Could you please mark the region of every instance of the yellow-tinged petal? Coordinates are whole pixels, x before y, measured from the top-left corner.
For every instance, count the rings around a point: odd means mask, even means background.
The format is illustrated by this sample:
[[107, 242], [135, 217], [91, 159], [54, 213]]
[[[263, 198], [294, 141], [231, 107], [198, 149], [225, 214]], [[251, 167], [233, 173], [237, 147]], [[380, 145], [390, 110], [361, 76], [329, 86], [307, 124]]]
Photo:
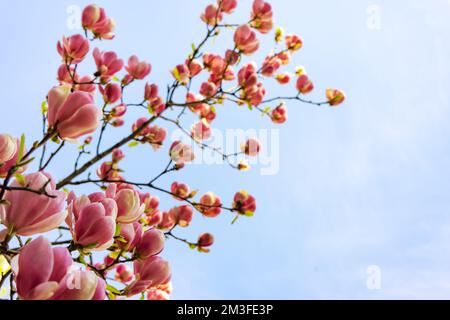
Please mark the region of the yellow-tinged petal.
[[2, 255], [0, 255], [0, 275], [4, 275], [5, 274], [11, 269], [11, 267], [6, 258]]

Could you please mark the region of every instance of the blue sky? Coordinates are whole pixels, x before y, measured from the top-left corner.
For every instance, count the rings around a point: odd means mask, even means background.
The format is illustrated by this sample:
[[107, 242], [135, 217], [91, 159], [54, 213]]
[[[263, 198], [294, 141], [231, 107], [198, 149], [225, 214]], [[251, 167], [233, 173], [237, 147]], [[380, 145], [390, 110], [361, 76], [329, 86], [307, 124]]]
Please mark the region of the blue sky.
[[[322, 100], [325, 87], [339, 87], [346, 91], [348, 99], [342, 107], [334, 109], [289, 103], [289, 122], [280, 127], [243, 108], [224, 106], [215, 125], [220, 129], [280, 129], [280, 169], [277, 175], [264, 176], [257, 165], [248, 173], [238, 173], [226, 166], [190, 166], [184, 171], [161, 180], [160, 185], [167, 188], [173, 180], [184, 181], [203, 192], [214, 190], [230, 203], [235, 191], [245, 188], [258, 199], [258, 211], [253, 219], [241, 219], [230, 227], [231, 217], [225, 213], [219, 219], [207, 220], [197, 216], [192, 227], [178, 234], [195, 240], [199, 232], [212, 231], [217, 239], [210, 255], [199, 254], [174, 241], [169, 241], [164, 256], [172, 262], [174, 288], [173, 298], [212, 299], [349, 299], [450, 298], [450, 226], [449, 207], [450, 161], [449, 72], [450, 1], [380, 1], [314, 1], [272, 0], [276, 24], [304, 38], [304, 48], [294, 57], [295, 64], [304, 65], [317, 86], [310, 98]], [[27, 1], [1, 2], [0, 8], [5, 14], [0, 21], [0, 31], [4, 46], [0, 53], [2, 105], [2, 131], [17, 135], [25, 133], [30, 140], [38, 139], [40, 131], [40, 105], [54, 82], [59, 60], [55, 47], [59, 37], [80, 31], [68, 29], [68, 8], [73, 5], [83, 7], [88, 1]], [[134, 53], [152, 63], [153, 71], [149, 79], [163, 87], [171, 80], [168, 70], [182, 61], [189, 52], [191, 43], [200, 40], [205, 29], [198, 15], [210, 1], [98, 1], [117, 22], [117, 38], [112, 42], [101, 42], [100, 48], [116, 50], [123, 59]], [[124, 165], [131, 180], [154, 175], [166, 165], [166, 149], [156, 154], [146, 147], [131, 149]], [[51, 169], [55, 177], [62, 178], [71, 168], [76, 146], [71, 146]], [[366, 285], [367, 268], [372, 265], [380, 266], [381, 274], [381, 290], [369, 290]], [[240, 0], [239, 11], [228, 20], [232, 22], [247, 20], [251, 0]], [[127, 100], [140, 102], [143, 83], [127, 93]], [[271, 39], [268, 35], [260, 54], [255, 56], [258, 62], [270, 48]], [[114, 142], [124, 131], [108, 134], [105, 146]], [[374, 11], [379, 14], [379, 28], [371, 28], [370, 22]], [[175, 205], [171, 199], [161, 196], [163, 210]], [[219, 41], [207, 50], [221, 52], [225, 47]], [[277, 96], [278, 88], [269, 80], [267, 90]], [[130, 112], [125, 131], [137, 115]], [[222, 39], [229, 44], [232, 34], [224, 32]]]

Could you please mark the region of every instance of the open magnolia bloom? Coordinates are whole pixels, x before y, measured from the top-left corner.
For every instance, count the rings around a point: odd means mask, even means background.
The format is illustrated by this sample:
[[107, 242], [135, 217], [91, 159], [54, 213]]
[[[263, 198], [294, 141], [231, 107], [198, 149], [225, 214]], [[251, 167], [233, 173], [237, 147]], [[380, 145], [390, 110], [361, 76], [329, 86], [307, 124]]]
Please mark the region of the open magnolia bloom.
[[[227, 127], [218, 119], [226, 113], [239, 112], [257, 113], [269, 125], [284, 124], [288, 119], [288, 102], [300, 102], [315, 106], [339, 106], [347, 99], [340, 89], [325, 89], [324, 103], [305, 100], [303, 95], [314, 94], [313, 76], [307, 75], [304, 68], [291, 65], [296, 53], [303, 48], [304, 41], [298, 34], [284, 34], [283, 28], [275, 28], [275, 37], [265, 36], [274, 29], [274, 16], [271, 4], [263, 0], [254, 0], [243, 21], [228, 23], [229, 16], [238, 10], [238, 0], [212, 0], [201, 12], [198, 19], [207, 28], [204, 37], [193, 41], [192, 48], [166, 68], [167, 83], [154, 83], [163, 73], [151, 80], [152, 65], [145, 58], [146, 52], [121, 56], [123, 50], [101, 50], [98, 40], [114, 40], [115, 23], [105, 9], [93, 4], [86, 6], [81, 15], [83, 33], [60, 36], [56, 46], [55, 83], [50, 84], [40, 100], [42, 119], [37, 119], [42, 126], [42, 137], [34, 141], [24, 135], [0, 134], [0, 262], [0, 294], [10, 287], [10, 297], [25, 300], [112, 300], [127, 298], [157, 300], [168, 300], [172, 289], [172, 270], [163, 250], [175, 240], [195, 253], [209, 253], [220, 238], [198, 229], [212, 220], [234, 222], [256, 215], [256, 197], [244, 190], [234, 193], [228, 190], [235, 182], [232, 174], [223, 179], [209, 172], [205, 181], [198, 181], [198, 176], [188, 172], [212, 157], [233, 170], [249, 170], [267, 147], [267, 141], [247, 136], [238, 138], [236, 150], [230, 152], [223, 146], [218, 146], [219, 129]], [[228, 184], [222, 195], [210, 190], [203, 184], [207, 182]], [[273, 92], [279, 84], [293, 95], [282, 96]], [[264, 43], [265, 38], [274, 43], [270, 51]], [[223, 41], [220, 46], [208, 46], [214, 41]], [[151, 42], [139, 41], [153, 50]], [[198, 232], [193, 235], [187, 233], [195, 227]], [[180, 229], [186, 232], [187, 236], [179, 236]], [[220, 52], [207, 52], [218, 48]]]

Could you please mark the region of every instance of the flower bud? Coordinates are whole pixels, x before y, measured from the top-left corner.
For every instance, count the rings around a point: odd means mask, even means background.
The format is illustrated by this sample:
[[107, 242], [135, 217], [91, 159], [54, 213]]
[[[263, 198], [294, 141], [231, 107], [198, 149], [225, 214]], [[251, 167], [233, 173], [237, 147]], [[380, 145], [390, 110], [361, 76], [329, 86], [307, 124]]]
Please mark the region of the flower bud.
[[293, 52], [298, 50], [302, 48], [303, 42], [301, 38], [299, 36], [291, 34], [287, 34], [289, 35], [286, 35], [286, 45], [287, 49]]
[[133, 278], [134, 275], [133, 272], [129, 266], [125, 264], [119, 264], [116, 268], [115, 279], [120, 282], [122, 283], [126, 283], [130, 282]]
[[200, 198], [200, 202], [197, 206], [197, 208], [204, 216], [212, 218], [216, 217], [220, 214], [221, 210], [222, 202], [221, 204], [221, 199], [212, 192], [208, 192]]
[[111, 113], [112, 116], [116, 118], [121, 117], [125, 115], [127, 111], [127, 107], [125, 103], [122, 103], [112, 108]]
[[282, 124], [286, 122], [288, 117], [286, 107], [284, 103], [282, 103], [273, 110], [272, 111], [271, 116], [272, 122], [278, 124]]
[[254, 139], [248, 139], [245, 144], [243, 148], [244, 153], [249, 156], [257, 156], [260, 151], [260, 142]]
[[209, 252], [209, 249], [206, 249], [211, 246], [212, 246], [214, 242], [214, 238], [212, 234], [206, 233], [200, 235], [197, 242], [198, 248], [199, 251], [204, 252]]
[[221, 4], [220, 9], [225, 13], [230, 14], [234, 11], [237, 6], [237, 0], [217, 0], [218, 4], [220, 4], [221, 1]]
[[343, 91], [336, 89], [327, 89], [326, 92], [327, 99], [330, 106], [337, 106], [341, 104], [345, 101], [345, 94]]
[[290, 82], [292, 78], [291, 74], [288, 72], [287, 72], [280, 74], [276, 75], [276, 80], [277, 80], [279, 84], [286, 84]]
[[189, 194], [190, 194], [190, 190], [189, 186], [183, 183], [173, 182], [171, 186], [171, 192], [174, 198], [181, 201], [188, 198]]
[[119, 162], [125, 158], [125, 154], [119, 149], [117, 148], [113, 150], [112, 155], [112, 161], [115, 163]]
[[165, 238], [164, 234], [160, 231], [155, 229], [150, 229], [143, 234], [139, 242], [136, 247], [135, 254], [141, 259], [145, 259], [159, 254], [164, 248]]
[[303, 94], [307, 94], [311, 92], [314, 88], [314, 86], [312, 82], [311, 82], [306, 74], [302, 74], [298, 79], [296, 85], [297, 90], [301, 93]]
[[233, 207], [237, 212], [241, 214], [249, 217], [253, 216], [255, 211], [256, 211], [256, 202], [253, 196], [249, 195], [247, 191], [242, 190], [236, 194], [234, 198]]
[[175, 141], [171, 146], [169, 151], [169, 155], [173, 161], [177, 164], [184, 164], [184, 163], [193, 161], [195, 158], [195, 156], [191, 147], [191, 146], [185, 144], [180, 141]]

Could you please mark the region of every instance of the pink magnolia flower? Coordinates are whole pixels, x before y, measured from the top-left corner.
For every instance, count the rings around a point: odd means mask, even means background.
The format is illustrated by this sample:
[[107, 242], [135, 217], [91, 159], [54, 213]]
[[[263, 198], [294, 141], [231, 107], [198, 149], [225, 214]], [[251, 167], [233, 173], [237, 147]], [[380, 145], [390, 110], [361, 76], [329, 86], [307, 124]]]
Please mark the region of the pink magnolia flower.
[[133, 124], [132, 129], [133, 132], [137, 132], [140, 128], [141, 130], [136, 135], [136, 137], [144, 137], [149, 134], [150, 130], [150, 126], [148, 125], [144, 127], [143, 127], [146, 122], [148, 122], [148, 118], [142, 117], [141, 117]]
[[117, 148], [113, 150], [112, 155], [112, 161], [116, 163], [117, 163], [125, 159], [125, 153], [121, 150]]
[[291, 57], [291, 53], [288, 51], [284, 51], [277, 54], [276, 57], [281, 60], [282, 65], [288, 65], [290, 63]]
[[189, 78], [191, 77], [190, 71], [187, 65], [185, 64], [179, 64], [181, 65], [177, 65], [171, 72], [175, 79], [181, 83], [185, 85], [189, 82]]
[[287, 35], [286, 36], [286, 45], [287, 49], [293, 52], [299, 50], [303, 46], [303, 42], [301, 38], [298, 36], [293, 34], [289, 34]]
[[96, 87], [94, 83], [95, 78], [96, 77], [87, 75], [88, 76], [77, 76], [76, 80], [78, 84], [75, 85], [74, 90], [79, 91], [87, 92], [93, 96], [96, 90]]
[[175, 207], [171, 209], [168, 213], [169, 218], [170, 217], [169, 221], [180, 226], [184, 228], [189, 226], [192, 220], [193, 216], [193, 211], [191, 207], [187, 205], [183, 205], [181, 206]]
[[234, 41], [237, 47], [240, 51], [246, 55], [250, 55], [257, 51], [259, 47], [259, 41], [256, 36], [255, 32], [251, 30], [249, 26], [245, 24], [237, 28], [234, 35]]
[[175, 164], [180, 165], [193, 161], [195, 158], [195, 156], [191, 147], [191, 146], [185, 144], [180, 141], [175, 141], [171, 146], [169, 151], [169, 155], [174, 162]]
[[113, 116], [115, 118], [119, 118], [125, 115], [127, 111], [127, 105], [124, 103], [122, 103], [118, 105], [111, 109], [111, 116]]
[[86, 134], [94, 132], [98, 127], [101, 115], [100, 111], [95, 105], [91, 95], [83, 91], [70, 92], [70, 87], [60, 86], [52, 89], [48, 94], [48, 120], [49, 126], [55, 128], [62, 139], [76, 139]]
[[99, 7], [95, 5], [90, 5], [85, 7], [82, 14], [82, 24], [84, 29], [90, 30], [94, 33], [95, 37], [102, 39], [113, 39], [114, 37], [113, 31], [115, 27], [115, 23], [113, 19], [107, 17], [104, 9]]
[[251, 87], [255, 86], [258, 82], [257, 67], [255, 62], [249, 62], [242, 67], [238, 73], [238, 82], [239, 84], [244, 90]]
[[151, 70], [152, 69], [150, 64], [144, 61], [139, 61], [138, 57], [134, 55], [133, 55], [128, 59], [128, 64], [125, 68], [129, 75], [134, 79], [142, 80], [143, 79], [148, 75], [150, 74]]
[[162, 99], [159, 95], [158, 92], [159, 92], [158, 87], [156, 84], [148, 84], [148, 83], [145, 85], [144, 100], [148, 102], [148, 104], [149, 112], [155, 115], [157, 115], [164, 111], [166, 106]]
[[222, 2], [221, 5], [220, 9], [225, 13], [230, 14], [234, 11], [237, 6], [237, 0], [217, 0], [219, 5], [220, 1]]
[[123, 264], [119, 264], [116, 268], [115, 279], [120, 282], [122, 283], [126, 283], [130, 282], [133, 278], [134, 274], [130, 267], [127, 266], [129, 265]]
[[[66, 84], [71, 84], [73, 83], [72, 76], [75, 78], [77, 75], [76, 71], [74, 66], [70, 66], [69, 69], [68, 69], [66, 64], [61, 64], [57, 71], [57, 79], [61, 85]], [[70, 74], [69, 72], [70, 70]]]
[[266, 93], [266, 91], [262, 83], [258, 83], [257, 85], [246, 89], [244, 92], [244, 94], [241, 98], [249, 103], [253, 106], [257, 106], [261, 104], [263, 100]]
[[[64, 210], [64, 201], [66, 197], [64, 192], [56, 190], [55, 182], [51, 176], [44, 172], [28, 174], [24, 178], [25, 185], [32, 190], [41, 190], [43, 187], [47, 195], [43, 194], [42, 195], [26, 191], [16, 190], [6, 192], [5, 199], [8, 203], [1, 223], [14, 231], [18, 235], [28, 236], [49, 231], [59, 226], [68, 213]], [[11, 187], [21, 187], [22, 185], [16, 180], [11, 185]]]
[[5, 134], [1, 134], [0, 137], [0, 166], [3, 166], [5, 162], [9, 161], [13, 158], [17, 151], [17, 143], [16, 139], [9, 135]]
[[212, 246], [214, 242], [214, 238], [212, 234], [208, 233], [204, 233], [199, 236], [197, 243], [199, 247], [204, 248]]
[[92, 300], [101, 301], [106, 299], [106, 284], [105, 280], [101, 279], [102, 278], [97, 278], [97, 285], [94, 294], [91, 299]]
[[111, 51], [105, 52], [101, 52], [98, 48], [94, 48], [93, 55], [97, 68], [96, 76], [100, 76], [103, 83], [108, 82], [115, 74], [121, 70], [124, 64], [123, 60], [119, 59], [116, 53]]
[[260, 150], [260, 144], [258, 140], [254, 139], [248, 139], [245, 144], [243, 148], [244, 153], [249, 156], [256, 156], [259, 154]]
[[275, 77], [279, 84], [283, 84], [281, 85], [287, 84], [291, 81], [292, 77], [290, 73], [288, 72], [284, 72], [286, 73], [282, 73], [275, 76], [277, 77]]
[[117, 164], [110, 161], [105, 161], [107, 162], [103, 162], [97, 170], [96, 173], [99, 178], [103, 180], [116, 181], [120, 180], [120, 177], [118, 173], [118, 168]]
[[346, 97], [344, 92], [338, 89], [327, 89], [326, 91], [326, 95], [328, 102], [330, 105], [331, 106], [337, 106], [343, 103], [344, 102]]
[[156, 100], [159, 96], [159, 92], [158, 87], [156, 84], [151, 84], [147, 83], [145, 86], [145, 90], [144, 97], [145, 101], [151, 102]]
[[265, 58], [265, 59], [263, 64], [261, 73], [265, 76], [268, 77], [272, 77], [278, 70], [281, 67], [282, 63], [281, 59], [275, 56], [270, 55]]
[[169, 230], [171, 229], [177, 224], [178, 220], [178, 215], [176, 210], [169, 210], [169, 212], [165, 211], [161, 213], [162, 217], [161, 220], [158, 225], [158, 229], [165, 230]]
[[225, 59], [227, 63], [231, 66], [236, 65], [239, 60], [239, 53], [233, 50], [228, 49], [225, 54]]
[[57, 44], [57, 50], [62, 58], [64, 63], [71, 64], [77, 64], [81, 62], [85, 57], [89, 51], [89, 42], [86, 38], [79, 34], [68, 37], [69, 38], [63, 37]]
[[134, 222], [129, 224], [119, 224], [120, 232], [119, 236], [122, 237], [118, 240], [116, 240], [116, 245], [123, 250], [128, 252], [132, 252], [141, 239], [143, 233], [141, 224], [138, 222]]
[[157, 226], [162, 223], [163, 219], [163, 214], [159, 209], [155, 209], [155, 210], [146, 213], [146, 222], [148, 226], [153, 227]]
[[[15, 144], [14, 153], [12, 157], [8, 160], [2, 163], [1, 159], [0, 162], [0, 178], [5, 178], [8, 174], [9, 170], [15, 166], [17, 166], [16, 165], [18, 161], [20, 145], [20, 140], [18, 139], [14, 139]], [[4, 138], [7, 140], [3, 140], [4, 145], [3, 150], [5, 151], [0, 151], [0, 152], [4, 152], [4, 157], [7, 158], [8, 154], [11, 150], [8, 149], [12, 146], [10, 146], [8, 140], [10, 138]], [[20, 174], [24, 172], [27, 168], [27, 165], [26, 165], [15, 168], [15, 174]], [[26, 150], [24, 150], [24, 153], [26, 153]]]
[[139, 259], [146, 259], [152, 256], [158, 255], [164, 248], [165, 240], [165, 236], [161, 231], [154, 229], [150, 229], [143, 234], [135, 249], [135, 253]]
[[199, 205], [198, 203], [197, 208], [204, 216], [212, 218], [217, 217], [220, 213], [222, 204], [221, 199], [212, 192], [208, 192], [200, 198]]
[[170, 300], [169, 294], [163, 290], [157, 289], [152, 289], [147, 291], [147, 300], [156, 301], [163, 301]]
[[53, 296], [63, 281], [72, 263], [72, 259], [70, 254], [66, 248], [52, 248], [48, 240], [42, 237], [39, 237], [30, 242], [21, 249], [19, 255], [15, 257], [12, 263], [15, 277], [17, 293], [21, 299], [28, 300], [47, 300]]
[[150, 213], [158, 209], [159, 203], [159, 198], [156, 196], [152, 196], [148, 193], [140, 193], [140, 197], [141, 203], [144, 203], [145, 205], [145, 209], [144, 213]]
[[223, 19], [223, 15], [221, 11], [218, 7], [217, 5], [211, 4], [206, 7], [205, 11], [201, 16], [201, 20], [205, 22], [207, 24], [211, 26], [213, 26], [219, 23]]
[[277, 124], [282, 124], [286, 122], [288, 117], [286, 107], [284, 103], [282, 103], [278, 106], [273, 110], [272, 109], [271, 117], [272, 121]]
[[312, 82], [306, 74], [302, 74], [298, 79], [296, 85], [297, 90], [301, 93], [303, 94], [307, 94], [311, 92], [314, 88], [314, 84]]
[[111, 191], [114, 193], [114, 197], [113, 197], [116, 202], [118, 207], [117, 222], [126, 224], [135, 222], [140, 218], [144, 211], [145, 205], [140, 203], [140, 197], [138, 192], [132, 189], [123, 189], [116, 192], [116, 190]]
[[202, 119], [201, 121], [193, 125], [191, 131], [191, 135], [195, 140], [200, 141], [209, 139], [211, 136], [211, 129], [209, 124], [206, 119]]
[[185, 64], [188, 66], [191, 78], [192, 77], [194, 77], [200, 73], [203, 69], [203, 67], [201, 63], [197, 60], [196, 59], [192, 59], [192, 61], [188, 60], [186, 60]]
[[122, 94], [120, 85], [108, 83], [106, 86], [99, 86], [99, 90], [103, 97], [105, 103], [110, 104], [112, 104], [116, 102], [121, 98]]
[[107, 249], [113, 244], [116, 225], [116, 220], [118, 208], [116, 202], [112, 199], [106, 198], [102, 198], [97, 201], [95, 194], [93, 197], [83, 196], [77, 199], [72, 192], [69, 198], [69, 214], [66, 221], [70, 228], [75, 242], [89, 250], [94, 250], [99, 251]]
[[168, 262], [157, 256], [153, 256], [149, 258], [144, 260], [136, 260], [134, 263], [134, 271], [136, 280], [124, 290], [127, 296], [132, 296], [145, 291], [148, 289], [170, 282], [171, 274], [170, 268]]
[[220, 55], [212, 53], [204, 53], [202, 58], [204, 66], [208, 71], [212, 71], [212, 69], [213, 65], [216, 60], [221, 60], [222, 58]]
[[172, 193], [174, 198], [181, 201], [182, 200], [187, 199], [190, 193], [190, 189], [188, 185], [183, 183], [173, 182], [171, 186], [171, 193]]
[[205, 103], [204, 102], [205, 100], [203, 96], [192, 92], [188, 92], [186, 96], [186, 101], [189, 105], [190, 110], [193, 112], [198, 113], [199, 111]]
[[155, 116], [159, 115], [166, 109], [166, 105], [163, 101], [161, 97], [159, 97], [153, 101], [148, 105], [148, 109], [151, 114]]
[[200, 94], [201, 94], [206, 97], [211, 97], [215, 95], [217, 91], [218, 88], [217, 87], [214, 83], [208, 82], [203, 82], [200, 88]]
[[219, 86], [223, 80], [230, 81], [235, 79], [235, 75], [230, 63], [224, 58], [217, 54], [205, 53], [203, 57], [204, 66], [210, 72], [210, 76], [208, 82], [214, 83], [217, 86]]
[[202, 104], [201, 107], [198, 112], [200, 119], [204, 119], [209, 123], [211, 123], [216, 117], [216, 113], [215, 111], [210, 105], [206, 104]]
[[163, 128], [156, 125], [154, 126], [149, 127], [148, 133], [145, 137], [145, 138], [151, 145], [154, 150], [158, 150], [163, 144], [166, 138], [167, 134], [167, 129]]
[[84, 8], [84, 9], [82, 13], [82, 24], [83, 28], [88, 29], [92, 28], [102, 17], [104, 19], [106, 16], [104, 9], [100, 8], [96, 5], [89, 5]]
[[254, 197], [250, 195], [249, 195], [247, 191], [242, 190], [236, 194], [234, 198], [233, 207], [237, 212], [241, 214], [249, 217], [253, 216], [255, 211], [256, 211], [256, 201]]
[[251, 14], [252, 21], [251, 25], [260, 32], [264, 34], [269, 32], [273, 27], [273, 20], [272, 22], [273, 14], [271, 5], [263, 0], [254, 0], [252, 8], [252, 16]]
[[74, 271], [67, 273], [64, 278], [60, 282], [58, 288], [50, 300], [104, 300], [105, 298], [106, 283], [96, 275], [93, 271], [87, 270], [74, 270]]

